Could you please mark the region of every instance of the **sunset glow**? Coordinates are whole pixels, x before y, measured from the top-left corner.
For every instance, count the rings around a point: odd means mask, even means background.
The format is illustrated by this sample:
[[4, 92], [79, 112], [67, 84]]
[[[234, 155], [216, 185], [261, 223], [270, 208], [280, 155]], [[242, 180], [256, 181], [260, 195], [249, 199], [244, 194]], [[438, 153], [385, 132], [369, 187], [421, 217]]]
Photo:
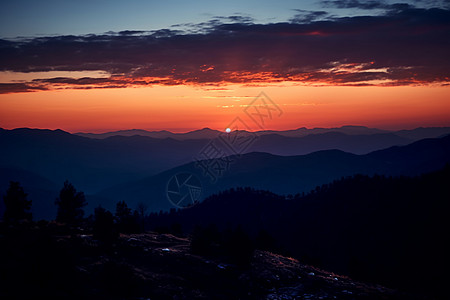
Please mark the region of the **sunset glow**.
[[[0, 96], [0, 128], [27, 127], [61, 129], [73, 132], [83, 131], [96, 132], [134, 128], [182, 132], [206, 127], [223, 130], [232, 119], [242, 114], [243, 108], [263, 91], [283, 110], [283, 116], [264, 125], [269, 129], [283, 130], [304, 127], [326, 127], [353, 124], [391, 129], [450, 125], [450, 79], [448, 53], [449, 12], [444, 5], [436, 7], [389, 3], [365, 5], [358, 2], [323, 1], [322, 5], [305, 2], [305, 9], [291, 9], [287, 21], [267, 22], [246, 16], [212, 17], [209, 21], [178, 24], [161, 29], [109, 31], [105, 33], [53, 35], [0, 40]], [[254, 11], [257, 16], [266, 16], [267, 12]], [[354, 8], [350, 14], [346, 7]]]
[[222, 130], [235, 117], [243, 114], [243, 108], [263, 90], [283, 111], [283, 116], [267, 123], [267, 129], [285, 130], [301, 127], [329, 127], [355, 124], [390, 129], [411, 128], [420, 124], [424, 126], [440, 126], [449, 125], [450, 105], [448, 87], [419, 86], [415, 87], [315, 87], [285, 83], [276, 85], [255, 86], [229, 85], [219, 89], [187, 85], [173, 86], [157, 86], [145, 88], [75, 90], [65, 90], [7, 94], [1, 96], [0, 109], [1, 127], [9, 129], [19, 127], [62, 129], [71, 132], [85, 131], [100, 132], [123, 129], [141, 128], [151, 130], [169, 130], [181, 132], [207, 127]]

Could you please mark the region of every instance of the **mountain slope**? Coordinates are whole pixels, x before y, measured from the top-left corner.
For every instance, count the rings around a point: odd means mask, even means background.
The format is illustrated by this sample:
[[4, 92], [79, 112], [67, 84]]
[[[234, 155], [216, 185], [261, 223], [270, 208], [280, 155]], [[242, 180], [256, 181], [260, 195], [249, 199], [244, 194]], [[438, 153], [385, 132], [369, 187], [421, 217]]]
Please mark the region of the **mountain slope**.
[[446, 215], [450, 208], [448, 183], [450, 179], [450, 165], [446, 165], [443, 169], [416, 177], [391, 177], [356, 175], [324, 185], [305, 196], [298, 196], [286, 199], [270, 192], [241, 188], [225, 191], [208, 198], [203, 202], [190, 208], [166, 214], [153, 214], [148, 218], [150, 228], [172, 228], [174, 223], [185, 232], [189, 233], [199, 226], [209, 226], [213, 223], [220, 231], [239, 226], [252, 236], [257, 236], [263, 229], [271, 238], [278, 251], [333, 271], [346, 274], [356, 278], [427, 295], [431, 299], [440, 294], [447, 295], [445, 269], [441, 267], [448, 263], [449, 242], [448, 237], [450, 222]]
[[294, 194], [304, 192], [308, 192], [317, 186], [340, 178], [358, 173], [371, 175], [378, 174], [390, 176], [395, 175], [417, 175], [440, 168], [450, 161], [450, 136], [438, 139], [426, 139], [406, 146], [389, 148], [364, 155], [356, 155], [335, 150], [320, 151], [306, 155], [296, 156], [277, 156], [265, 153], [250, 153], [239, 157], [230, 157], [234, 162], [229, 165], [229, 170], [224, 172], [214, 183], [193, 163], [186, 164], [145, 179], [120, 185], [107, 189], [96, 195], [103, 200], [102, 204], [110, 207], [118, 201], [125, 200], [133, 207], [139, 202], [147, 203], [150, 211], [166, 210], [173, 207], [167, 198], [166, 189], [171, 176], [184, 172], [194, 174], [202, 181], [203, 197], [236, 186], [248, 186], [259, 189], [263, 189], [282, 194]]

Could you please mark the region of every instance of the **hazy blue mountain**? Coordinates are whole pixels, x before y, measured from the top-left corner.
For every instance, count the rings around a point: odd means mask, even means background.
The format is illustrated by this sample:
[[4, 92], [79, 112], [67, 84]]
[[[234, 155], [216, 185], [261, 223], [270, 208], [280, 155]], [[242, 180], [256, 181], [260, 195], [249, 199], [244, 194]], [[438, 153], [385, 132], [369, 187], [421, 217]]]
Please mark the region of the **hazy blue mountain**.
[[59, 130], [40, 130], [23, 128], [11, 130], [0, 130], [0, 166], [9, 166], [24, 169], [41, 175], [59, 184], [63, 183], [68, 178], [76, 187], [87, 192], [92, 192], [117, 183], [133, 180], [191, 161], [194, 154], [200, 150], [206, 142], [201, 140], [194, 140], [180, 141], [168, 138], [160, 139], [138, 136], [125, 137], [121, 136], [115, 136], [100, 140], [87, 138], [75, 135]]
[[396, 145], [405, 145], [414, 141], [411, 139], [400, 137], [392, 133], [381, 133], [361, 135], [330, 131], [330, 132], [311, 134], [299, 137], [289, 137], [278, 134], [268, 134], [260, 135], [250, 149], [252, 151], [265, 152], [278, 155], [298, 155], [311, 153], [316, 151], [332, 149], [340, 150], [356, 154], [365, 154], [377, 150], [382, 149]]
[[306, 136], [312, 134], [320, 134], [332, 132], [336, 132], [345, 134], [350, 135], [368, 135], [386, 133], [394, 133], [391, 131], [378, 129], [376, 128], [370, 128], [363, 126], [346, 125], [346, 126], [337, 127], [333, 128], [313, 128], [309, 129], [305, 127], [298, 128], [298, 129], [282, 131], [278, 131], [268, 130], [258, 132], [264, 134], [278, 134], [283, 136], [294, 137], [301, 137]]
[[[165, 191], [168, 180], [177, 172], [189, 171], [201, 178], [204, 185], [203, 196], [237, 185], [245, 185], [257, 188], [266, 188], [279, 193], [293, 193], [308, 191], [316, 186], [340, 177], [358, 173], [372, 174], [376, 172], [383, 174], [415, 174], [437, 168], [448, 159], [448, 148], [441, 146], [447, 138], [426, 140], [403, 147], [398, 146], [364, 155], [356, 155], [348, 152], [363, 154], [370, 151], [395, 145], [406, 145], [409, 140], [390, 133], [380, 133], [368, 135], [352, 135], [336, 132], [330, 132], [294, 138], [274, 134], [260, 135], [249, 150], [258, 152], [245, 154], [241, 158], [233, 157], [234, 162], [217, 183], [212, 184], [192, 162], [203, 147], [209, 143], [210, 139], [196, 139], [178, 140], [171, 138], [152, 138], [138, 135], [128, 136], [113, 136], [103, 139], [95, 139], [78, 136], [59, 130], [42, 130], [22, 128], [13, 130], [0, 130], [0, 167], [25, 170], [55, 183], [58, 187], [50, 188], [45, 184], [33, 186], [56, 195], [66, 179], [72, 182], [77, 189], [85, 192], [91, 200], [92, 206], [101, 202], [105, 207], [110, 208], [119, 200], [130, 201], [131, 207], [141, 201], [147, 203], [151, 210], [169, 209], [171, 206], [166, 197]], [[8, 172], [3, 170], [2, 176], [6, 185], [11, 176]], [[420, 129], [428, 134], [438, 134], [444, 131]], [[201, 135], [212, 130], [205, 129], [191, 134]], [[36, 201], [46, 197], [46, 193], [42, 192]], [[337, 150], [317, 151], [322, 149], [341, 149]], [[261, 152], [268, 152], [284, 156], [279, 156]], [[53, 206], [54, 196], [49, 200]]]
[[428, 138], [441, 137], [450, 134], [450, 128], [448, 127], [428, 127], [426, 128], [420, 127], [415, 129], [409, 130], [400, 130], [395, 132], [396, 135], [402, 137], [413, 140], [416, 140]]
[[32, 200], [32, 212], [34, 220], [47, 219], [53, 219], [56, 215], [56, 209], [54, 202], [58, 194], [61, 187], [44, 177], [35, 173], [20, 169], [8, 167], [0, 167], [0, 218], [4, 212], [4, 205], [3, 198], [9, 186], [10, 181], [18, 181], [28, 195], [28, 200]]
[[229, 169], [213, 183], [195, 163], [189, 163], [147, 178], [107, 189], [97, 194], [93, 204], [100, 200], [103, 206], [110, 207], [118, 201], [125, 200], [134, 208], [138, 202], [144, 202], [151, 211], [167, 210], [174, 206], [167, 199], [167, 185], [172, 176], [185, 172], [194, 174], [202, 181], [203, 197], [231, 187], [244, 186], [267, 190], [281, 194], [294, 194], [304, 192], [308, 192], [317, 186], [345, 176], [350, 176], [357, 173], [371, 175], [375, 174], [388, 175], [416, 175], [438, 169], [450, 162], [450, 136], [436, 139], [425, 139], [406, 146], [393, 147], [363, 155], [357, 155], [335, 150], [319, 151], [307, 155], [295, 156], [280, 156], [264, 153], [249, 153], [239, 157], [230, 157], [234, 162], [229, 165]]
[[[6, 130], [0, 129], [0, 162], [0, 166], [9, 166], [24, 169], [41, 175], [59, 184], [67, 179], [80, 189], [90, 193], [95, 192], [113, 185], [149, 176], [191, 161], [198, 155], [201, 150], [212, 139], [200, 137], [208, 137], [217, 136], [218, 132], [208, 129], [204, 129], [184, 134], [175, 134], [189, 139], [162, 138], [162, 135], [174, 135], [167, 132], [160, 132], [160, 138], [137, 135], [126, 136], [114, 135], [101, 139], [94, 139], [71, 134], [60, 130], [44, 130], [21, 128], [23, 129]], [[276, 134], [262, 134], [247, 151], [252, 152], [266, 152], [279, 155], [298, 155], [310, 153], [318, 150], [337, 149], [353, 153], [361, 154], [395, 145], [409, 144], [410, 140], [388, 133], [365, 135], [351, 135], [335, 132], [308, 135], [303, 137], [287, 137]], [[124, 131], [120, 133], [140, 133], [135, 131]]]

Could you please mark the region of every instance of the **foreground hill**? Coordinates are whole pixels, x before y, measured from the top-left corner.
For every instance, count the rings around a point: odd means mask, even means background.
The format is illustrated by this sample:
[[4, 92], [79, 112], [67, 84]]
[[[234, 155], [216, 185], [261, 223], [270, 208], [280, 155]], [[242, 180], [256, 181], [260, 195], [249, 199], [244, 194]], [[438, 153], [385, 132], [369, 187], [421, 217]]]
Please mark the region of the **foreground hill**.
[[112, 249], [106, 249], [90, 235], [71, 237], [51, 234], [48, 229], [35, 229], [30, 232], [15, 232], [14, 236], [0, 235], [0, 242], [6, 246], [0, 249], [0, 262], [3, 273], [0, 298], [5, 299], [134, 299], [326, 299], [411, 299], [411, 295], [405, 295], [378, 285], [367, 284], [310, 266], [294, 259], [264, 251], [255, 251], [251, 259], [250, 265], [244, 268], [229, 264], [220, 259], [192, 254], [190, 250], [190, 239], [177, 237], [172, 235], [150, 233], [121, 236]]
[[258, 191], [248, 188], [233, 189], [211, 196], [201, 203], [189, 208], [167, 214], [154, 214], [149, 217], [148, 224], [152, 229], [167, 230], [174, 228], [182, 228], [184, 232], [195, 232], [197, 226], [213, 226], [220, 231], [230, 227], [239, 226], [251, 236], [256, 237], [263, 231], [270, 237], [272, 248], [320, 267], [367, 281], [375, 282], [424, 295], [442, 296], [446, 294], [446, 269], [442, 267], [448, 264], [450, 250], [448, 241], [450, 224], [447, 214], [450, 209], [450, 191], [447, 186], [450, 181], [450, 164], [443, 169], [416, 177], [390, 177], [357, 175], [326, 184], [306, 195], [286, 198], [266, 191]]

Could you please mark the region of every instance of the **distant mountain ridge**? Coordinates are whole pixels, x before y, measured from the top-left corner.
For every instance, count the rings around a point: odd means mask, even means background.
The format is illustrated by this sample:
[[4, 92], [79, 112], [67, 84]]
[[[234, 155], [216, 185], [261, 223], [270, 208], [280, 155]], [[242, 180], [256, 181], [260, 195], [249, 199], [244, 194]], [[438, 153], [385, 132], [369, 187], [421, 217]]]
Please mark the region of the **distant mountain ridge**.
[[122, 130], [110, 132], [102, 133], [87, 133], [79, 132], [73, 134], [80, 136], [97, 139], [103, 139], [108, 138], [114, 136], [133, 136], [137, 135], [160, 139], [171, 138], [179, 140], [196, 139], [209, 139], [217, 137], [220, 133], [220, 131], [214, 130], [207, 128], [202, 128], [204, 129], [196, 130], [184, 133], [174, 133], [166, 130], [158, 131], [150, 131], [139, 129]]
[[328, 131], [330, 132], [319, 133], [296, 137], [291, 137], [275, 134], [261, 134], [248, 151], [265, 152], [277, 155], [289, 156], [296, 155], [303, 155], [322, 150], [327, 150], [334, 149], [356, 154], [366, 154], [372, 151], [383, 149], [396, 145], [397, 146], [411, 144], [414, 140], [397, 136], [396, 134], [390, 133], [379, 133], [363, 135], [364, 134], [347, 134], [336, 131]]
[[[256, 134], [261, 135], [275, 134], [288, 137], [303, 137], [312, 134], [321, 134], [331, 132], [337, 132], [349, 135], [366, 135], [386, 133], [391, 133], [401, 137], [409, 139], [413, 141], [425, 138], [439, 137], [450, 133], [450, 127], [421, 127], [409, 130], [384, 130], [375, 128], [371, 128], [363, 126], [347, 125], [341, 127], [329, 128], [314, 128], [310, 129], [303, 127], [297, 129], [280, 131], [272, 130], [264, 130], [255, 132]], [[90, 138], [102, 139], [117, 135], [126, 136], [140, 135], [155, 138], [172, 138], [181, 140], [190, 139], [208, 139], [217, 137], [222, 131], [210, 129], [211, 128], [203, 128], [203, 129], [191, 131], [184, 133], [173, 133], [167, 130], [157, 131], [150, 131], [139, 129], [122, 130], [102, 133], [87, 133], [79, 132], [73, 134]]]

